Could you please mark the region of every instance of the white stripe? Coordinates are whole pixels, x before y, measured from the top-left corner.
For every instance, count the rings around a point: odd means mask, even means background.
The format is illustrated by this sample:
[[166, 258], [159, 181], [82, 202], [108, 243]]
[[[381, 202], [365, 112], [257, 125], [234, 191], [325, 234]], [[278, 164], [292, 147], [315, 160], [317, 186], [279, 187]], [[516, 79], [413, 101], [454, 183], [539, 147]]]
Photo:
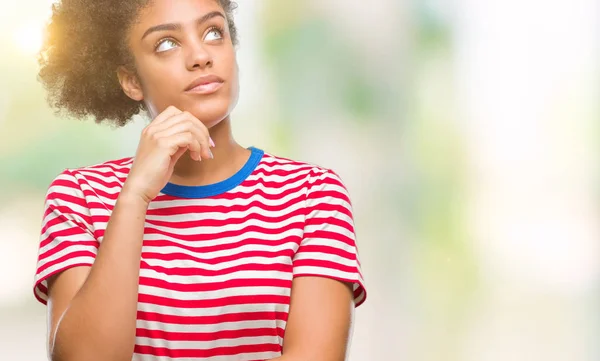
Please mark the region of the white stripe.
[[[46, 206], [67, 206], [72, 210], [81, 214], [88, 215], [91, 211], [86, 207], [82, 206], [79, 204], [71, 202], [66, 199], [60, 198], [60, 196], [53, 196], [52, 198], [47, 200]], [[61, 186], [54, 186], [49, 188], [55, 193], [72, 196], [76, 198], [83, 199], [83, 194], [80, 192], [72, 192], [72, 188]]]
[[[246, 181], [253, 182], [258, 181], [259, 183], [264, 182], [273, 183], [277, 184], [278, 183], [282, 184], [289, 183], [293, 179], [300, 178], [303, 182], [308, 184], [308, 171], [306, 175], [301, 172], [292, 172], [280, 174], [265, 172], [267, 174], [259, 173], [255, 172], [248, 177]], [[245, 187], [244, 185], [239, 188]]]
[[[51, 227], [47, 227], [45, 231], [40, 234], [39, 242], [42, 243], [47, 242], [51, 239], [50, 243], [39, 249], [39, 254], [43, 254], [50, 249], [55, 247], [57, 244], [57, 240], [54, 240], [54, 235], [59, 232], [77, 227], [81, 231], [81, 236], [76, 235], [68, 237], [73, 237], [79, 240], [89, 238], [90, 240], [94, 238], [89, 231], [86, 231], [75, 225], [70, 221], [64, 221], [60, 223], [57, 223]], [[45, 225], [50, 220], [57, 218], [58, 217], [53, 217], [49, 220], [47, 216], [47, 220], [43, 221]], [[61, 237], [61, 239], [65, 239], [65, 237]]]
[[144, 285], [139, 285], [139, 294], [162, 297], [182, 301], [206, 301], [228, 297], [264, 295], [271, 296], [290, 296], [290, 288], [261, 286], [260, 287], [248, 286], [236, 287], [213, 291], [195, 292], [184, 292], [164, 289], [162, 288]]
[[[108, 193], [108, 195], [114, 196], [118, 194], [122, 189], [122, 185], [119, 185], [108, 187], [103, 184], [99, 182], [97, 182], [88, 178], [86, 178], [86, 180], [88, 184], [82, 184], [82, 191], [85, 188], [97, 194], [96, 190], [99, 190], [103, 192]], [[107, 181], [111, 181], [113, 180], [107, 179]], [[121, 182], [117, 181], [116, 182], [120, 184], [120, 183]], [[107, 197], [104, 194], [103, 197]]]
[[[303, 208], [302, 200], [293, 204], [292, 204], [284, 209], [275, 211], [267, 210], [255, 206], [248, 210], [240, 211], [232, 210], [228, 212], [212, 212], [194, 213], [172, 214], [167, 215], [147, 214], [146, 216], [146, 220], [151, 221], [155, 220], [162, 221], [169, 223], [178, 224], [179, 222], [208, 220], [221, 221], [227, 220], [231, 222], [235, 220], [246, 218], [248, 217], [250, 211], [258, 209], [260, 214], [267, 218], [277, 218], [288, 215]], [[210, 207], [226, 205], [224, 204], [202, 204]], [[235, 205], [240, 207], [240, 203], [233, 201], [231, 202], [231, 206]], [[183, 205], [177, 205], [178, 208]], [[302, 220], [304, 217], [302, 214]]]
[[[324, 246], [333, 248], [343, 250], [352, 254], [356, 254], [356, 247], [340, 241], [332, 239], [318, 238], [305, 238], [302, 242], [301, 246], [305, 244], [313, 246]], [[302, 249], [300, 248], [298, 253], [302, 253]]]
[[[331, 191], [336, 192], [342, 195], [348, 196], [347, 190], [339, 184], [339, 179], [337, 183], [328, 183], [326, 182], [319, 185], [315, 185], [314, 187], [319, 187], [318, 190], [323, 191]], [[323, 203], [328, 203], [329, 200], [333, 200], [340, 201], [344, 201], [341, 199], [336, 197], [328, 196], [326, 197], [322, 197], [318, 199], [311, 199], [312, 202]], [[335, 179], [334, 177], [330, 179]]]
[[256, 171], [262, 170], [267, 171], [277, 171], [292, 172], [297, 175], [309, 175], [314, 168], [314, 166], [307, 164], [294, 164], [291, 162], [278, 162], [269, 161], [265, 162], [262, 162], [256, 167]]
[[345, 272], [338, 270], [327, 268], [311, 266], [298, 266], [294, 268], [294, 276], [306, 274], [315, 275], [320, 275], [326, 277], [338, 278], [347, 279], [356, 282], [357, 278], [357, 273], [351, 272]]
[[[76, 264], [87, 264], [91, 265], [94, 261], [94, 257], [84, 256], [79, 257], [75, 257], [67, 260], [63, 262], [58, 263], [46, 269], [42, 272], [37, 274], [35, 279], [37, 283], [40, 279], [44, 278], [58, 270], [65, 270]], [[38, 262], [38, 268], [44, 264], [47, 262]]]
[[[195, 257], [204, 260], [208, 260], [226, 256], [232, 256], [243, 252], [254, 251], [260, 251], [272, 253], [272, 256], [267, 258], [273, 259], [274, 253], [289, 250], [296, 251], [298, 247], [298, 244], [294, 242], [287, 242], [279, 245], [273, 245], [247, 244], [231, 249], [221, 250], [209, 252], [200, 252], [193, 250], [189, 250], [185, 248], [173, 246], [168, 246], [156, 247], [149, 245], [144, 245], [142, 251], [143, 252], [157, 253], [169, 255], [175, 253], [180, 253]], [[277, 258], [286, 256], [280, 254]]]
[[167, 348], [171, 350], [191, 350], [198, 349], [203, 350], [221, 347], [250, 346], [251, 345], [262, 345], [271, 343], [275, 344], [279, 344], [280, 338], [277, 336], [260, 336], [256, 337], [244, 337], [228, 339], [220, 339], [212, 341], [173, 341], [155, 338], [157, 339], [145, 337], [136, 337], [136, 344], [142, 346], [150, 346], [160, 348]]
[[276, 230], [281, 229], [293, 223], [304, 221], [304, 217], [301, 213], [293, 217], [285, 218], [279, 222], [266, 222], [250, 218], [239, 224], [227, 224], [221, 227], [203, 226], [184, 228], [170, 227], [162, 225], [158, 225], [146, 222], [145, 224], [146, 228], [153, 228], [160, 231], [184, 236], [221, 234], [224, 232], [238, 232], [248, 227], [255, 226], [268, 230]]
[[158, 330], [166, 332], [189, 333], [214, 333], [222, 331], [234, 331], [247, 329], [266, 328], [280, 328], [285, 329], [286, 325], [286, 322], [282, 320], [249, 320], [243, 321], [225, 322], [214, 324], [173, 324], [162, 321], [147, 321], [138, 319], [136, 322], [136, 327], [149, 330]]
[[[279, 180], [283, 177], [286, 180], [281, 182], [277, 181], [275, 182], [276, 186], [267, 186], [261, 187], [261, 191], [267, 194], [273, 195], [280, 194], [287, 192], [293, 189], [298, 189], [295, 191], [304, 193], [305, 191], [302, 186], [307, 184], [307, 180], [302, 178], [296, 179], [293, 183], [291, 180], [297, 177], [296, 176], [260, 176], [259, 180], [259, 184], [265, 181], [271, 181], [269, 177], [278, 177]], [[234, 193], [249, 194], [256, 192], [256, 186], [247, 186], [241, 185], [236, 188], [235, 189]], [[248, 178], [248, 181], [255, 181], [249, 178]]]
[[154, 266], [166, 268], [186, 268], [192, 270], [196, 269], [216, 272], [225, 270], [234, 267], [241, 266], [245, 264], [274, 265], [282, 265], [286, 266], [291, 264], [290, 258], [284, 255], [281, 255], [276, 258], [270, 257], [246, 257], [224, 262], [220, 262], [216, 265], [185, 259], [164, 260], [156, 258], [144, 258], [144, 261], [151, 266]]
[[[38, 268], [42, 267], [48, 263], [52, 262], [68, 254], [81, 251], [88, 251], [95, 255], [97, 252], [97, 248], [93, 246], [85, 245], [75, 244], [67, 247], [58, 252], [57, 252], [39, 260], [38, 264]], [[79, 259], [81, 258], [86, 259], [91, 258], [93, 263], [93, 259], [89, 256], [81, 256], [74, 259]], [[51, 248], [56, 246], [61, 242], [56, 240], [52, 242], [53, 246]], [[63, 263], [70, 263], [73, 259], [69, 259], [64, 262], [59, 263], [59, 265]], [[52, 266], [51, 269], [58, 268], [60, 267]]]
[[182, 244], [187, 246], [198, 247], [223, 246], [229, 244], [233, 244], [250, 238], [254, 238], [266, 241], [277, 241], [289, 237], [298, 236], [302, 236], [302, 229], [297, 228], [293, 228], [280, 233], [268, 234], [256, 231], [248, 232], [234, 236], [222, 238], [215, 234], [215, 237], [210, 240], [194, 241], [196, 240], [186, 241], [169, 236], [160, 234], [144, 234], [144, 241], [163, 240], [168, 240], [173, 242]]
[[[48, 296], [44, 293], [41, 291], [39, 287], [35, 287], [34, 290], [35, 294], [41, 299], [45, 301], [49, 300], [48, 299]], [[40, 283], [40, 284], [47, 288], [47, 281], [45, 280], [41, 282]], [[36, 275], [34, 282], [37, 284], [39, 281], [40, 277], [39, 277]]]
[[130, 170], [132, 165], [132, 161], [128, 161], [128, 162], [121, 164], [112, 163], [108, 162], [76, 169], [72, 172], [76, 174], [87, 171], [97, 171], [106, 173], [117, 174], [121, 174], [126, 175], [129, 170]]
[[[89, 227], [89, 224], [79, 217], [72, 214], [60, 214], [67, 219], [56, 223], [49, 227], [47, 227], [43, 235], [47, 235], [62, 231], [73, 228], [77, 228], [82, 233], [86, 234], [93, 238], [93, 234], [91, 228], [83, 228], [74, 222], [80, 222]], [[60, 218], [58, 212], [51, 212], [43, 219], [43, 224], [46, 225], [55, 219]], [[45, 239], [42, 236], [41, 239]]]
[[349, 238], [353, 240], [355, 236], [354, 233], [347, 229], [347, 228], [332, 224], [321, 224], [317, 225], [312, 225], [306, 226], [305, 234], [310, 234], [316, 231], [324, 230], [335, 233], [340, 234]]
[[[69, 229], [76, 227], [78, 229], [83, 233], [86, 233], [91, 236], [93, 235], [91, 228], [87, 222], [83, 221], [82, 218], [71, 213], [67, 214], [56, 212], [51, 212], [43, 219], [43, 224], [46, 225], [50, 222], [53, 221], [61, 216], [66, 219], [56, 223], [51, 226], [46, 227], [45, 234], [50, 234]], [[86, 227], [85, 229], [74, 222], [79, 222], [83, 223]]]
[[[279, 206], [288, 202], [294, 200], [302, 204], [305, 198], [305, 192], [300, 191], [287, 194], [283, 197], [279, 197], [274, 199], [267, 199], [261, 194], [254, 194], [247, 198], [221, 199], [204, 199], [200, 202], [195, 199], [184, 199], [180, 198], [172, 200], [156, 200], [150, 203], [149, 210], [155, 210], [175, 207], [198, 206], [215, 206], [238, 207], [246, 206], [252, 203], [257, 202], [265, 206]], [[257, 209], [262, 210], [260, 207], [252, 206], [247, 212]]]
[[[127, 178], [129, 172], [116, 171], [116, 172], [107, 168], [101, 169], [88, 169], [78, 170], [77, 173], [87, 181], [89, 181], [89, 177], [94, 177], [98, 179], [104, 180], [105, 179], [109, 181], [115, 181], [121, 183], [123, 179]], [[109, 173], [110, 175], [108, 176], [98, 173], [99, 172]]]
[[291, 272], [275, 271], [270, 270], [268, 271], [238, 271], [222, 275], [206, 276], [164, 275], [166, 274], [147, 268], [142, 268], [140, 271], [140, 276], [166, 281], [173, 283], [186, 284], [197, 284], [201, 278], [204, 283], [218, 283], [228, 281], [234, 279], [239, 280], [248, 279], [291, 280]]
[[333, 262], [345, 266], [352, 267], [356, 267], [357, 265], [355, 261], [351, 259], [347, 259], [347, 258], [332, 254], [319, 252], [298, 252], [294, 258], [294, 261], [301, 260], [319, 260]]
[[[323, 211], [313, 212], [306, 217], [309, 218], [316, 218], [314, 217], [323, 218], [328, 218], [330, 217], [341, 220], [345, 222], [350, 226], [354, 226], [353, 219], [346, 214], [342, 212]], [[307, 228], [306, 232], [310, 232], [308, 230], [312, 228], [319, 228], [323, 226], [323, 224], [319, 225], [307, 225]]]

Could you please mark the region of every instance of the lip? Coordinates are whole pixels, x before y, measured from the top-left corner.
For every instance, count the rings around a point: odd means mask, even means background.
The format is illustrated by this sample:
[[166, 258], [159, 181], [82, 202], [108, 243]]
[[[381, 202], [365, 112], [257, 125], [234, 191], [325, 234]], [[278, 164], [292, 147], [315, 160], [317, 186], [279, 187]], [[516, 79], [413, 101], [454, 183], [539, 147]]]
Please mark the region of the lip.
[[185, 92], [200, 94], [209, 94], [214, 92], [220, 88], [225, 81], [221, 78], [213, 74], [209, 75], [206, 75], [198, 78], [193, 81], [185, 88]]

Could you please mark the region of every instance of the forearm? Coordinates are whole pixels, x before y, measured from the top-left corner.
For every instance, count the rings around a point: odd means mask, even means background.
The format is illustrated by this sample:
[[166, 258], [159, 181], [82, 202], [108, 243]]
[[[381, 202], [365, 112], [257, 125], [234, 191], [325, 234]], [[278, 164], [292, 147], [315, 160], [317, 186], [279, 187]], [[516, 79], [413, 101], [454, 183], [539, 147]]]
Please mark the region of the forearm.
[[68, 307], [58, 324], [51, 353], [53, 361], [98, 360], [131, 360], [135, 338], [137, 304], [140, 260], [147, 204], [141, 200], [122, 193], [112, 213], [94, 263], [85, 282]]

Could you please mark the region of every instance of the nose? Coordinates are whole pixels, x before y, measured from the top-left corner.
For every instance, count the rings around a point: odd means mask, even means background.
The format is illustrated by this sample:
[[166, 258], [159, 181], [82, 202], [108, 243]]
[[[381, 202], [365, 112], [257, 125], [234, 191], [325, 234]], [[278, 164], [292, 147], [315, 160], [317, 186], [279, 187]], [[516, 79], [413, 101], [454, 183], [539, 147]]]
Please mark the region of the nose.
[[188, 70], [204, 69], [213, 65], [213, 61], [212, 56], [206, 49], [201, 42], [197, 41], [191, 43], [189, 47], [189, 53], [186, 59], [186, 66]]

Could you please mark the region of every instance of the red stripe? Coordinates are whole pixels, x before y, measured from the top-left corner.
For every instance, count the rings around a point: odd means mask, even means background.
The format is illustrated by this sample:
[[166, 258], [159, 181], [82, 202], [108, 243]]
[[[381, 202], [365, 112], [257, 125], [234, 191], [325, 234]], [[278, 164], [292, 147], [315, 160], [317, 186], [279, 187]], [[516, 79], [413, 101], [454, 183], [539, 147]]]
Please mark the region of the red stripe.
[[283, 223], [293, 217], [297, 216], [301, 216], [305, 213], [303, 209], [299, 209], [288, 213], [282, 214], [278, 216], [269, 216], [264, 213], [258, 213], [258, 210], [254, 211], [257, 213], [247, 213], [243, 212], [244, 216], [242, 217], [225, 217], [225, 219], [218, 220], [214, 219], [202, 219], [186, 221], [172, 221], [152, 219], [146, 219], [146, 223], [158, 226], [185, 229], [199, 227], [221, 227], [239, 225], [251, 221], [258, 221], [268, 223]]
[[64, 263], [75, 258], [80, 257], [90, 257], [95, 258], [95, 254], [89, 251], [81, 251], [77, 251], [71, 252], [55, 260], [48, 262], [41, 266], [37, 270], [37, 275], [43, 272], [47, 269], [55, 265]]
[[[44, 247], [55, 239], [72, 237], [75, 236], [79, 236], [76, 238], [83, 238], [85, 239], [92, 236], [85, 231], [82, 227], [78, 225], [79, 226], [71, 226], [71, 228], [67, 228], [49, 233], [47, 237], [40, 239], [40, 247]], [[42, 229], [44, 235], [48, 229]], [[60, 221], [56, 223], [61, 223]]]
[[305, 239], [311, 238], [315, 238], [327, 240], [334, 240], [342, 242], [347, 244], [350, 246], [355, 247], [355, 241], [351, 238], [339, 233], [329, 231], [321, 230], [317, 230], [313, 232], [308, 232], [304, 234]]
[[197, 213], [199, 214], [212, 212], [213, 213], [246, 212], [250, 211], [253, 208], [259, 208], [254, 212], [267, 211], [273, 212], [277, 211], [282, 212], [293, 206], [297, 205], [297, 203], [304, 200], [303, 196], [300, 195], [295, 198], [293, 198], [284, 203], [271, 205], [267, 205], [257, 200], [252, 201], [245, 205], [234, 204], [229, 206], [221, 205], [189, 205], [179, 206], [175, 205], [162, 208], [152, 208], [147, 211], [147, 215], [166, 216], [185, 214], [192, 214]]
[[142, 258], [147, 260], [152, 259], [164, 261], [192, 261], [204, 265], [217, 265], [252, 257], [261, 257], [269, 261], [271, 261], [276, 258], [290, 259], [293, 255], [293, 251], [289, 249], [285, 249], [274, 252], [250, 250], [231, 254], [225, 256], [210, 258], [203, 258], [185, 253], [179, 252], [171, 252], [167, 254], [154, 252], [142, 252]]
[[104, 168], [108, 168], [115, 172], [119, 172], [128, 173], [131, 167], [131, 163], [128, 162], [133, 158], [132, 157], [124, 158], [120, 160], [115, 161], [111, 161], [95, 165], [86, 167], [79, 170], [87, 171], [94, 170]]
[[328, 255], [334, 255], [342, 257], [349, 260], [356, 260], [356, 254], [354, 253], [348, 252], [340, 248], [323, 245], [313, 245], [307, 244], [301, 246], [297, 253], [309, 253], [307, 252], [316, 253], [320, 253]]
[[196, 332], [169, 332], [161, 330], [152, 330], [141, 328], [136, 328], [136, 336], [172, 341], [201, 341], [199, 342], [214, 341], [224, 339], [235, 339], [245, 337], [261, 337], [268, 336], [283, 337], [284, 329], [277, 327], [273, 328], [247, 328], [232, 330], [225, 330], [206, 333]]
[[[239, 248], [246, 245], [259, 245], [276, 247], [291, 242], [299, 244], [301, 240], [299, 236], [290, 236], [277, 240], [267, 240], [256, 238], [245, 238], [237, 242], [218, 244], [210, 246], [192, 246], [180, 242], [176, 242], [168, 240], [144, 240], [144, 246], [161, 247], [176, 247], [200, 254], [219, 251], [232, 250]], [[200, 242], [190, 241], [191, 244], [197, 244]]]
[[[257, 168], [252, 174], [252, 176], [259, 177], [259, 178], [276, 176], [283, 177], [287, 177], [292, 174], [297, 174], [298, 172], [302, 170], [292, 170], [292, 171], [280, 169], [272, 169], [270, 170], [262, 168]], [[307, 175], [308, 177], [308, 172]]]
[[[319, 226], [336, 226], [344, 228], [353, 233], [354, 229], [353, 224], [345, 220], [343, 220], [338, 217], [330, 216], [326, 217], [310, 217], [306, 219], [306, 226], [318, 227]], [[350, 218], [352, 220], [351, 215]]]
[[148, 295], [140, 293], [138, 296], [138, 302], [141, 302], [161, 306], [180, 308], [191, 308], [198, 309], [216, 307], [221, 307], [224, 305], [241, 305], [250, 304], [254, 305], [261, 304], [266, 304], [271, 305], [278, 304], [285, 305], [289, 304], [290, 296], [272, 295], [261, 295], [239, 296], [232, 296], [228, 297], [202, 300], [181, 300], [152, 295]]
[[164, 356], [174, 358], [207, 358], [217, 356], [231, 356], [249, 353], [268, 352], [281, 352], [281, 346], [277, 343], [270, 343], [266, 344], [257, 344], [243, 345], [231, 347], [216, 347], [208, 349], [171, 349], [137, 345], [134, 348], [134, 353], [158, 356]]
[[93, 247], [97, 249], [99, 247], [99, 243], [97, 241], [81, 240], [62, 240], [56, 243], [58, 244], [45, 252], [39, 255], [39, 260], [42, 261], [48, 258], [57, 253], [69, 248], [79, 249], [83, 247]]
[[289, 315], [285, 312], [251, 312], [231, 313], [209, 316], [189, 316], [171, 315], [149, 312], [137, 311], [137, 319], [146, 321], [159, 322], [170, 324], [180, 324], [184, 325], [195, 324], [199, 325], [206, 324], [212, 324], [232, 322], [253, 321], [262, 321], [266, 320], [281, 321], [287, 321]]
[[258, 271], [271, 272], [275, 271], [284, 272], [288, 272], [292, 264], [278, 263], [268, 264], [248, 263], [216, 270], [208, 270], [197, 267], [193, 268], [189, 267], [164, 267], [155, 265], [151, 265], [146, 261], [142, 261], [141, 263], [144, 268], [153, 270], [162, 273], [175, 276], [201, 276], [205, 277], [225, 275], [236, 272], [249, 271]]
[[[121, 190], [121, 188], [114, 190], [114, 193], [109, 193], [105, 191], [98, 188], [93, 188], [93, 191], [88, 189], [84, 189], [83, 192], [84, 196], [90, 198], [95, 198], [102, 197], [103, 200], [109, 199], [113, 201], [117, 199], [119, 194]], [[104, 208], [104, 206], [100, 207], [98, 208]]]
[[309, 259], [298, 259], [294, 261], [294, 268], [299, 267], [313, 267], [339, 271], [349, 273], [356, 273], [356, 267], [348, 266], [335, 262], [323, 260]]
[[225, 239], [246, 234], [250, 232], [255, 232], [270, 235], [276, 235], [291, 230], [297, 229], [302, 226], [302, 223], [297, 222], [284, 226], [285, 227], [271, 229], [254, 225], [249, 225], [238, 230], [224, 231], [217, 234], [199, 234], [185, 235], [164, 231], [148, 226], [145, 229], [145, 234], [157, 234], [185, 241], [200, 241], [213, 240], [217, 238], [221, 239]]
[[316, 167], [311, 164], [301, 162], [286, 158], [282, 157], [275, 157], [269, 155], [264, 157], [263, 161], [258, 165], [261, 167], [267, 166], [271, 167], [282, 166], [295, 166], [302, 169], [312, 169]]
[[292, 283], [290, 273], [290, 279], [284, 279], [264, 278], [262, 279], [254, 278], [234, 279], [221, 282], [206, 282], [185, 284], [142, 276], [139, 279], [140, 285], [144, 285], [156, 287], [166, 290], [170, 290], [182, 292], [205, 292], [229, 289], [234, 288], [241, 288], [250, 286], [255, 287], [260, 287], [264, 286], [269, 287], [280, 287], [286, 289], [291, 287]]

